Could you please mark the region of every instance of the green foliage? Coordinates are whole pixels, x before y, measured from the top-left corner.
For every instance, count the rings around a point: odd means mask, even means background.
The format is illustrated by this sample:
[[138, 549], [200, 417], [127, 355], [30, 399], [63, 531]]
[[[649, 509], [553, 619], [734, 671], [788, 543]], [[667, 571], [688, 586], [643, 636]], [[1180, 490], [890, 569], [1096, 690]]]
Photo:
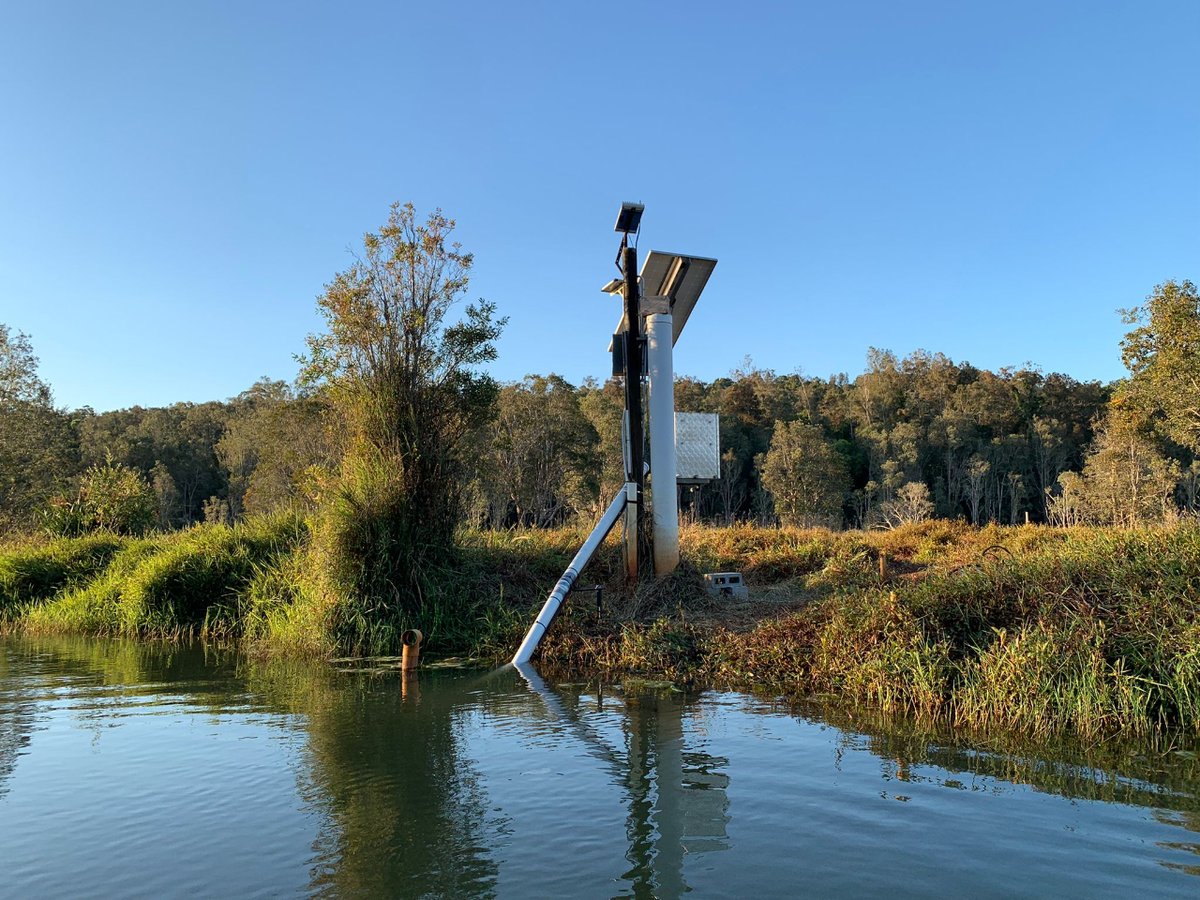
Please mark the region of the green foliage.
[[126, 466], [110, 461], [102, 465], [92, 466], [81, 476], [78, 492], [74, 498], [60, 497], [53, 500], [43, 516], [43, 527], [51, 536], [76, 536], [91, 531], [107, 531], [119, 534], [143, 534], [156, 523], [159, 514], [158, 501], [153, 490], [138, 473]]
[[140, 535], [153, 525], [157, 516], [157, 502], [151, 488], [139, 474], [128, 467], [119, 464], [107, 463], [101, 466], [94, 466], [87, 470], [81, 479], [78, 499], [93, 529]]
[[264, 569], [272, 568], [305, 542], [308, 531], [303, 521], [294, 515], [279, 515], [247, 521], [236, 526], [197, 526], [188, 530], [151, 538], [127, 539], [102, 558], [96, 557], [92, 571], [73, 580], [44, 602], [29, 609], [22, 621], [27, 630], [151, 636], [173, 636], [201, 631], [217, 635], [238, 635], [246, 621], [254, 621], [244, 608], [249, 587]]
[[230, 514], [235, 518], [286, 507], [308, 507], [309, 501], [304, 489], [307, 474], [315, 467], [326, 469], [336, 465], [335, 440], [328, 427], [328, 406], [320, 395], [295, 391], [285, 383], [263, 379], [231, 401], [231, 415], [216, 448], [218, 457], [228, 474]]
[[27, 335], [13, 332], [0, 322], [0, 532], [7, 527], [28, 527], [33, 514], [78, 471], [78, 449], [68, 416], [54, 407], [50, 388], [37, 376], [38, 363]]
[[597, 431], [581, 408], [579, 393], [560, 376], [528, 376], [522, 383], [503, 387], [497, 399], [495, 421], [487, 423], [478, 439], [482, 449], [473, 462], [475, 481], [481, 491], [481, 517], [490, 524], [546, 527], [563, 522], [579, 511], [594, 512], [599, 503], [600, 469]]
[[1125, 392], [1132, 403], [1158, 422], [1166, 435], [1196, 455], [1200, 455], [1200, 313], [1200, 294], [1193, 282], [1171, 280], [1157, 286], [1142, 306], [1125, 311], [1126, 322], [1137, 326], [1122, 341], [1122, 358], [1132, 375]]
[[26, 604], [45, 600], [57, 593], [93, 576], [97, 570], [103, 569], [122, 545], [122, 539], [112, 534], [97, 534], [79, 538], [67, 538], [25, 548], [16, 548], [0, 554], [0, 614], [6, 614]]
[[824, 437], [820, 428], [799, 422], [776, 422], [768, 453], [758, 460], [763, 486], [771, 493], [776, 513], [785, 525], [829, 524], [835, 527], [840, 525], [842, 504], [850, 484], [845, 460]]
[[1179, 465], [1161, 453], [1150, 438], [1117, 407], [1101, 427], [1081, 473], [1065, 472], [1059, 478], [1059, 491], [1052, 499], [1051, 520], [1061, 525], [1090, 524], [1132, 527], [1172, 520], [1179, 512], [1174, 498], [1180, 479]]
[[419, 223], [412, 205], [394, 205], [383, 228], [364, 237], [363, 255], [334, 279], [317, 302], [328, 331], [311, 337], [303, 375], [305, 384], [323, 386], [348, 438], [339, 474], [321, 509], [316, 551], [318, 566], [328, 575], [324, 593], [333, 596], [332, 628], [338, 643], [360, 648], [389, 646], [402, 629], [436, 613], [437, 573], [451, 566], [455, 556], [454, 533], [460, 520], [466, 476], [466, 442], [491, 415], [497, 387], [478, 367], [495, 357], [495, 344], [504, 322], [494, 319], [494, 305], [481, 301], [466, 306], [462, 320], [450, 322], [450, 314], [467, 287], [472, 258], [450, 239], [455, 225], [438, 210]]
[[124, 465], [138, 472], [155, 488], [158, 514], [166, 527], [184, 526], [203, 520], [203, 502], [213, 496], [224, 497], [228, 489], [228, 478], [216, 455], [216, 447], [226, 427], [231, 410], [223, 403], [211, 402], [202, 404], [180, 403], [168, 407], [147, 409], [138, 407], [99, 414], [85, 410], [79, 415], [77, 426], [84, 465], [95, 466], [111, 461]]

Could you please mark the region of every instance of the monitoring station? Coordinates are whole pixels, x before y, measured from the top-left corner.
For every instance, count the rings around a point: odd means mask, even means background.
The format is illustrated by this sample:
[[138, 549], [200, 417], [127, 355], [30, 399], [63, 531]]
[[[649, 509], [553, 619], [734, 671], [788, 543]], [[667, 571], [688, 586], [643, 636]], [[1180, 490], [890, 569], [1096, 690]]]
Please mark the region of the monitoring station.
[[[671, 573], [679, 564], [679, 484], [704, 484], [719, 477], [719, 432], [716, 414], [675, 413], [673, 350], [715, 267], [717, 259], [657, 251], [650, 252], [639, 274], [636, 242], [631, 245], [629, 236], [638, 234], [644, 207], [641, 203], [623, 203], [614, 229], [622, 235], [616, 262], [623, 277], [610, 281], [601, 291], [622, 300], [621, 316], [609, 347], [613, 361], [613, 375], [624, 379], [625, 411], [622, 436], [625, 483], [550, 594], [513, 659], [514, 665], [528, 662], [562, 602], [591, 557], [618, 521], [624, 520], [627, 573], [632, 581], [652, 566], [654, 577]], [[651, 547], [651, 560], [640, 559], [640, 547]]]

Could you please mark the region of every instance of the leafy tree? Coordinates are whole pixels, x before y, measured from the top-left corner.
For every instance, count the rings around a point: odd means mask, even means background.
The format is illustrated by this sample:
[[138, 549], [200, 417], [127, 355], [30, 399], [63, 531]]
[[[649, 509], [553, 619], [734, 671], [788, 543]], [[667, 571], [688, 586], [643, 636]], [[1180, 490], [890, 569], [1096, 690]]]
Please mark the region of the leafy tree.
[[51, 390], [38, 376], [38, 362], [27, 335], [11, 331], [8, 326], [0, 323], [0, 526], [29, 524], [33, 511], [41, 507], [52, 494], [75, 476], [78, 470], [78, 450], [70, 420], [66, 414], [54, 407]]
[[227, 473], [229, 513], [236, 519], [247, 513], [257, 513], [308, 502], [302, 487], [314, 468], [329, 469], [335, 465], [336, 439], [329, 426], [328, 405], [320, 394], [296, 392], [286, 382], [263, 379], [232, 400], [232, 414], [216, 447], [217, 456]]
[[179, 522], [179, 493], [173, 478], [166, 466], [159, 461], [150, 472], [150, 482], [157, 500], [158, 520], [158, 526], [167, 531], [177, 526]]
[[626, 481], [622, 451], [622, 427], [624, 408], [624, 389], [616, 379], [609, 379], [602, 386], [593, 381], [586, 381], [580, 390], [580, 408], [598, 438], [596, 457], [600, 503], [608, 503]]
[[1055, 516], [1068, 524], [1079, 522], [1127, 527], [1160, 522], [1174, 517], [1177, 511], [1174, 496], [1180, 477], [1179, 465], [1159, 452], [1144, 432], [1117, 407], [1099, 431], [1081, 474], [1067, 473], [1060, 477], [1060, 498]]
[[759, 463], [763, 486], [772, 496], [776, 513], [785, 525], [841, 525], [841, 508], [850, 485], [844, 459], [823, 436], [820, 428], [799, 422], [776, 424], [769, 450]]
[[1200, 295], [1192, 281], [1166, 281], [1157, 286], [1143, 305], [1124, 311], [1125, 321], [1136, 326], [1122, 341], [1122, 359], [1132, 375], [1126, 392], [1136, 406], [1159, 421], [1165, 434], [1195, 455], [1200, 455]]
[[225, 496], [228, 490], [227, 475], [217, 456], [217, 445], [225, 431], [231, 410], [223, 402], [181, 403], [159, 408], [133, 408], [82, 417], [78, 426], [84, 465], [99, 465], [111, 458], [138, 471], [149, 480], [160, 464], [173, 479], [177, 496], [175, 523], [184, 525], [203, 520], [203, 503], [210, 496]]
[[596, 507], [599, 495], [596, 430], [584, 415], [575, 389], [560, 376], [528, 376], [521, 384], [505, 386], [499, 393], [490, 451], [482, 457], [481, 476], [490, 486], [494, 520], [505, 524], [511, 512], [517, 524], [542, 527], [561, 522], [575, 511]]
[[495, 343], [505, 322], [494, 317], [494, 305], [481, 300], [466, 306], [462, 320], [450, 322], [451, 311], [467, 289], [473, 258], [451, 239], [455, 223], [437, 210], [420, 222], [412, 205], [393, 204], [387, 221], [377, 232], [365, 234], [362, 254], [330, 283], [317, 301], [328, 331], [308, 338], [309, 354], [303, 361], [302, 384], [324, 386], [348, 442], [333, 499], [324, 511], [321, 536], [335, 593], [341, 598], [339, 638], [352, 645], [378, 644], [379, 623], [390, 629], [415, 620], [423, 611], [432, 569], [451, 561], [466, 481], [465, 441], [491, 413], [498, 388], [478, 367], [496, 356]]

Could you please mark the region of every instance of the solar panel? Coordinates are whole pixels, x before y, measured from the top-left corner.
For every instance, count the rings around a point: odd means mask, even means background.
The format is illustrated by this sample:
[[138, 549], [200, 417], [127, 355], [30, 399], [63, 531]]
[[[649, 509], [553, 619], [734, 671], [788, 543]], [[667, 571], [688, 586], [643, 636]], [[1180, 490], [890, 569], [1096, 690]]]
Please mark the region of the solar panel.
[[[672, 344], [676, 343], [694, 307], [706, 285], [717, 263], [716, 259], [658, 251], [651, 251], [644, 262], [641, 273], [641, 293], [643, 300], [652, 297], [666, 297], [673, 317]], [[615, 333], [622, 334], [627, 328], [626, 319], [623, 313]]]

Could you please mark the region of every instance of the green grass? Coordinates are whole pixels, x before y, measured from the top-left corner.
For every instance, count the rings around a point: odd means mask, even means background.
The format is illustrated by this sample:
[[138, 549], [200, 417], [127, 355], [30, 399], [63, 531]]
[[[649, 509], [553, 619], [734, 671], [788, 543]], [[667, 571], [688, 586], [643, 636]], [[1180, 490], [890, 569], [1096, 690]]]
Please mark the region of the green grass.
[[0, 555], [0, 615], [6, 615], [27, 605], [44, 600], [94, 575], [96, 571], [104, 567], [121, 548], [125, 540], [117, 536], [108, 534], [97, 534], [84, 537], [14, 547]]
[[306, 528], [302, 520], [288, 514], [252, 520], [236, 526], [200, 526], [170, 535], [124, 539], [118, 550], [88, 578], [67, 587], [42, 602], [28, 605], [21, 620], [25, 630], [33, 632], [67, 632], [110, 635], [169, 636], [187, 634], [235, 635], [241, 632], [248, 585], [265, 569], [274, 567], [280, 558], [304, 541]]
[[[1066, 728], [1080, 735], [1200, 728], [1200, 528], [1191, 525], [1149, 530], [972, 527], [936, 521], [886, 532], [688, 527], [681, 534], [686, 563], [673, 578], [625, 590], [619, 542], [609, 538], [541, 646], [540, 664], [547, 669], [586, 669], [766, 690], [795, 696], [832, 695], [850, 703], [983, 729], [1007, 729], [1040, 734]], [[0, 607], [10, 626], [30, 631], [156, 636], [200, 633], [237, 639], [256, 649], [331, 655], [395, 653], [402, 627], [421, 628], [429, 655], [472, 655], [495, 661], [506, 660], [585, 535], [579, 530], [460, 533], [456, 552], [424, 575], [425, 593], [417, 613], [373, 608], [339, 593], [307, 524], [295, 516], [276, 516], [137, 539], [101, 535], [0, 549]], [[717, 602], [704, 593], [699, 571], [742, 570], [752, 588], [752, 603]], [[595, 612], [590, 585], [605, 585], [603, 613]]]

